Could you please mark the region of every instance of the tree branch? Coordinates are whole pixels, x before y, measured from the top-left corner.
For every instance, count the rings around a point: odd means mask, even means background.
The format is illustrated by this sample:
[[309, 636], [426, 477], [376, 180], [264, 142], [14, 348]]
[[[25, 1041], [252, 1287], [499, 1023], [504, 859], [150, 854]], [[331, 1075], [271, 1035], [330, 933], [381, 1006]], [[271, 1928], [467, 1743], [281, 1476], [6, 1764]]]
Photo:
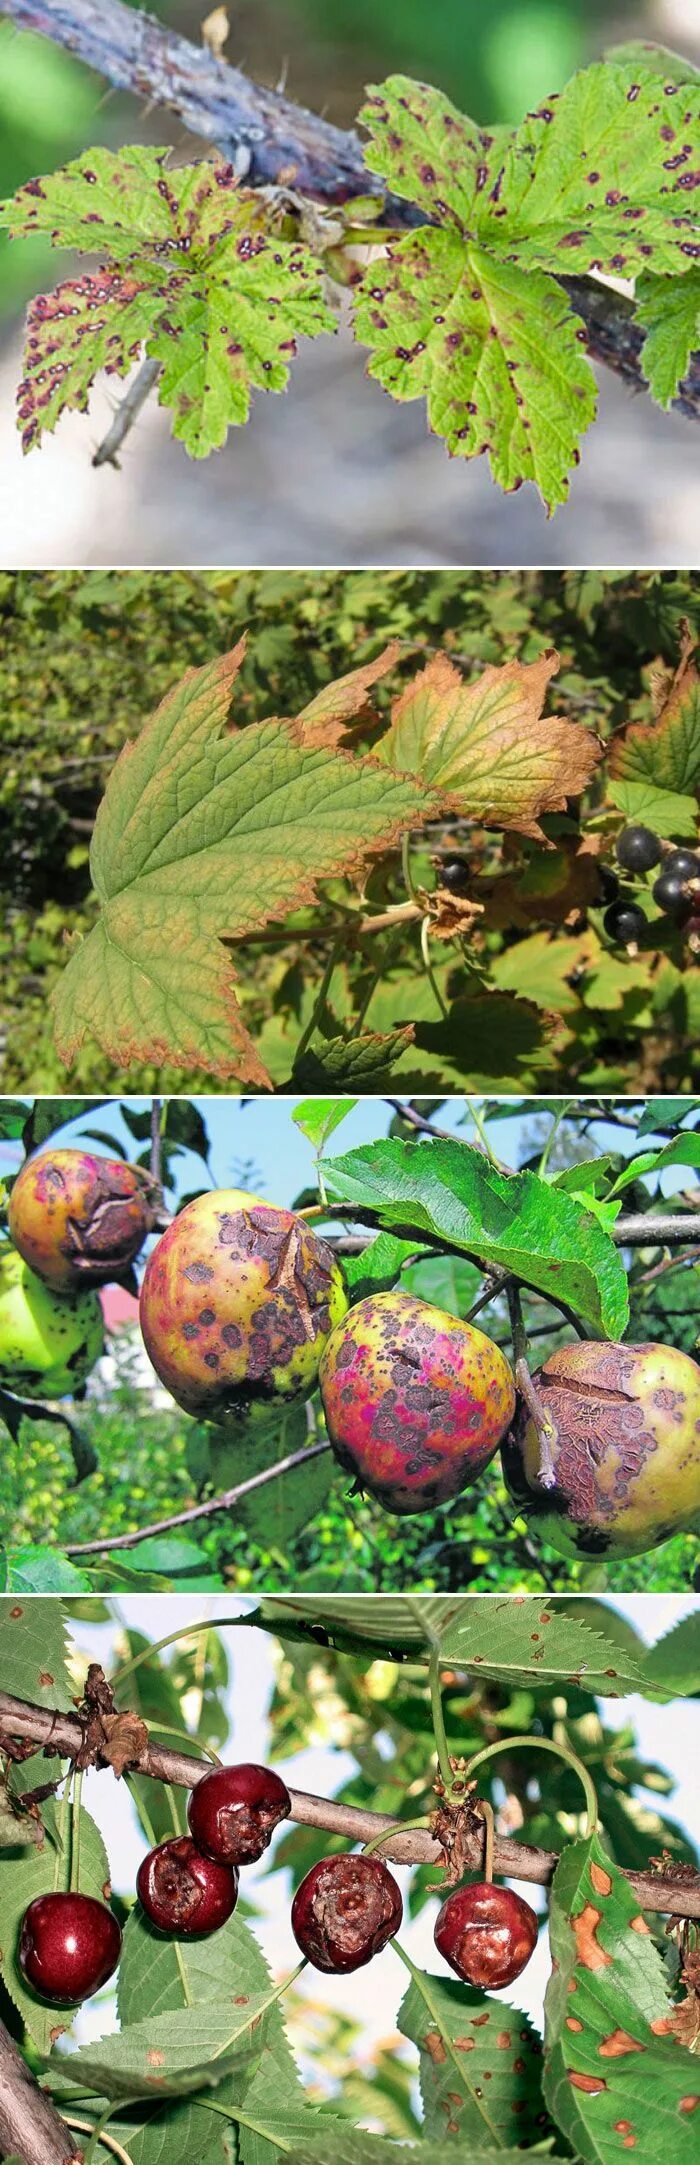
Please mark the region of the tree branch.
[[[76, 1715], [53, 1712], [0, 1691], [0, 1722], [8, 1734], [49, 1746], [51, 1753], [73, 1758], [78, 1752], [84, 1737], [81, 1721]], [[292, 1819], [298, 1824], [320, 1828], [356, 1843], [366, 1843], [397, 1824], [387, 1815], [355, 1808], [305, 1792], [290, 1790]], [[625, 1875], [644, 1909], [660, 1913], [700, 1918], [700, 1873], [689, 1879], [682, 1875], [629, 1872]], [[502, 1837], [495, 1840], [495, 1869], [499, 1874], [538, 1884], [549, 1884], [558, 1861], [557, 1853]], [[134, 1771], [174, 1785], [191, 1787], [211, 1769], [211, 1764], [149, 1742], [132, 1766]], [[388, 1835], [382, 1853], [393, 1862], [438, 1865], [442, 1847], [426, 1829], [403, 1833], [395, 1831]], [[479, 1868], [483, 1853], [483, 1830], [478, 1830], [468, 1842], [467, 1867]]]
[[179, 1513], [119, 1536], [107, 1537], [65, 1547], [62, 1553], [72, 1556], [131, 1548], [143, 1540], [232, 1508], [243, 1497], [283, 1474], [307, 1463], [331, 1448], [327, 1441], [306, 1446], [216, 1497], [189, 1507], [184, 1507]]
[[4, 2157], [16, 2154], [27, 2165], [64, 2165], [82, 2155], [74, 2144], [68, 2129], [56, 2110], [50, 2098], [38, 2085], [28, 2066], [4, 2025], [0, 2021], [0, 2154]]
[[[114, 85], [175, 111], [193, 133], [218, 146], [251, 185], [280, 184], [330, 203], [341, 203], [359, 194], [383, 193], [381, 181], [364, 166], [360, 138], [299, 107], [277, 92], [252, 83], [241, 72], [120, 0], [0, 0], [0, 11], [22, 28], [42, 34], [70, 51]], [[629, 303], [611, 290], [587, 279], [562, 279], [562, 283], [584, 325], [589, 353], [637, 388], [646, 388], [639, 359], [643, 340]], [[694, 356], [675, 406], [690, 419], [700, 419], [700, 354]], [[406, 227], [424, 222], [414, 206], [389, 196], [387, 203], [390, 222]]]

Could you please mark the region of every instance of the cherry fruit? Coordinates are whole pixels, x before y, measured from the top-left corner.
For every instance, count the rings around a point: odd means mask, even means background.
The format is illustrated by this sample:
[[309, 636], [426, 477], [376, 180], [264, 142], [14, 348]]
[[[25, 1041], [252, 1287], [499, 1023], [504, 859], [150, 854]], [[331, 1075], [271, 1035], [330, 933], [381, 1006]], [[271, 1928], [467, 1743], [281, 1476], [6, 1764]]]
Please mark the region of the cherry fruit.
[[660, 838], [645, 826], [640, 824], [629, 826], [622, 830], [616, 841], [615, 852], [618, 864], [626, 870], [640, 872], [650, 870], [660, 862], [662, 851]]
[[202, 1856], [189, 1835], [167, 1839], [150, 1851], [139, 1867], [136, 1884], [139, 1901], [150, 1921], [160, 1932], [180, 1938], [205, 1936], [220, 1928], [234, 1912], [238, 1894], [238, 1874], [234, 1868]]
[[538, 1938], [538, 1920], [530, 1905], [509, 1889], [489, 1882], [477, 1882], [455, 1889], [447, 1898], [439, 1912], [434, 1935], [436, 1946], [458, 1976], [475, 1987], [493, 1990], [509, 1985], [521, 1974], [532, 1954]]
[[253, 1763], [215, 1767], [196, 1784], [190, 1793], [188, 1805], [188, 1822], [192, 1836], [198, 1848], [206, 1858], [236, 1866], [251, 1863], [263, 1854], [278, 1823], [289, 1815], [291, 1808], [289, 1792], [280, 1777], [270, 1769]]
[[367, 1964], [399, 1930], [403, 1913], [401, 1893], [395, 1879], [381, 1859], [374, 1855], [341, 1854], [321, 1860], [308, 1873], [294, 1896], [291, 1915], [292, 1929], [300, 1949], [317, 1970], [345, 1975]]
[[18, 1951], [19, 1966], [31, 1989], [47, 2002], [67, 2006], [78, 2004], [97, 1991], [113, 1973], [119, 1961], [122, 1937], [119, 1922], [110, 1908], [95, 1898], [76, 1892], [56, 1892], [39, 1896], [30, 1903], [22, 1919]]

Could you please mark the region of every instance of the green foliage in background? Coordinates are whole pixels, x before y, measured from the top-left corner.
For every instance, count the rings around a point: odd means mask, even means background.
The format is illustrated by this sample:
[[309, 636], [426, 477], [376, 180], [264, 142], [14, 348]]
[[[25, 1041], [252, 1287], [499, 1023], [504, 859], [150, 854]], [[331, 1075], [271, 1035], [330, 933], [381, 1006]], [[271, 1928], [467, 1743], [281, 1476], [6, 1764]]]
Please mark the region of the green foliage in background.
[[[0, 815], [3, 821], [0, 1080], [4, 1088], [64, 1089], [66, 1077], [54, 1047], [48, 999], [66, 965], [65, 933], [85, 935], [96, 920], [87, 858], [94, 817], [116, 754], [182, 672], [227, 649], [247, 626], [251, 633], [236, 706], [239, 722], [299, 712], [330, 679], [372, 659], [392, 636], [402, 641], [414, 668], [438, 647], [455, 654], [471, 672], [514, 656], [528, 664], [549, 645], [559, 648], [562, 663], [549, 704], [609, 740], [636, 718], [649, 723], [651, 664], [677, 665], [684, 619], [698, 625], [698, 579], [693, 573], [569, 572], [80, 572], [0, 574]], [[654, 927], [654, 948], [634, 958], [608, 949], [598, 908], [581, 909], [581, 889], [568, 884], [578, 824], [563, 813], [544, 817], [555, 851], [520, 846], [508, 881], [508, 852], [477, 856], [477, 864], [502, 870], [500, 919], [488, 908], [479, 959], [491, 989], [477, 1037], [486, 1088], [608, 1087], [693, 1086], [700, 1015], [698, 976], [677, 932]], [[383, 947], [380, 972], [343, 958], [335, 971], [326, 1030], [339, 1035], [333, 1086], [343, 1088], [344, 1036], [359, 1013], [379, 1036], [416, 1019], [424, 1038], [419, 1072], [456, 1088], [465, 1078], [451, 1038], [445, 1041], [415, 928]], [[301, 910], [278, 940], [236, 954], [243, 1018], [276, 1085], [284, 1084], [317, 1005], [327, 950], [312, 938], [316, 911]], [[115, 1071], [89, 1041], [72, 1062], [71, 1084], [87, 1089], [196, 1087], [205, 1077], [176, 1069]], [[667, 797], [671, 831], [693, 836], [694, 799], [667, 786], [654, 796], [649, 815], [662, 820]], [[403, 883], [392, 868], [371, 875], [366, 894], [378, 907], [404, 899]], [[640, 815], [634, 778], [612, 783], [608, 819]], [[445, 988], [474, 990], [452, 966], [460, 949], [432, 949]], [[431, 888], [436, 878], [428, 845], [414, 856], [414, 876]], [[415, 1054], [400, 1058], [396, 1079], [410, 1087]], [[600, 788], [589, 791], [588, 818], [598, 821]], [[329, 901], [342, 900], [348, 889], [329, 885]]]

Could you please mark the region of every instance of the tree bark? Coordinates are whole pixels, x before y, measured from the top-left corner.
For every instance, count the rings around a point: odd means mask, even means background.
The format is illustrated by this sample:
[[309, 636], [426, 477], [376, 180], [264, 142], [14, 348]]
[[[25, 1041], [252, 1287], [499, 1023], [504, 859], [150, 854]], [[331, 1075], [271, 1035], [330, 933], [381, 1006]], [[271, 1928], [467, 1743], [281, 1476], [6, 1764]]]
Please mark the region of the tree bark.
[[[0, 12], [24, 29], [42, 34], [71, 52], [115, 86], [176, 112], [193, 133], [218, 146], [251, 185], [281, 184], [331, 204], [345, 202], [357, 194], [382, 193], [381, 182], [364, 166], [360, 139], [290, 101], [280, 93], [253, 83], [241, 72], [120, 0], [0, 0]], [[589, 353], [635, 387], [646, 388], [640, 360], [643, 337], [627, 301], [608, 288], [584, 278], [561, 280], [585, 328]], [[693, 359], [674, 406], [689, 419], [700, 419], [700, 352]], [[391, 220], [407, 228], [424, 221], [413, 205], [389, 196], [388, 213]]]
[[[0, 1724], [8, 1736], [44, 1743], [60, 1756], [73, 1757], [79, 1750], [84, 1732], [78, 1716], [41, 1708], [0, 1691]], [[309, 1793], [291, 1790], [291, 1818], [299, 1824], [322, 1828], [356, 1843], [366, 1843], [396, 1824], [389, 1816], [344, 1805]], [[632, 1872], [624, 1874], [644, 1910], [700, 1918], [700, 1873], [688, 1878], [672, 1872], [667, 1875]], [[558, 1860], [556, 1853], [497, 1836], [494, 1855], [496, 1873], [544, 1886], [551, 1880]], [[149, 1741], [132, 1770], [171, 1784], [191, 1787], [211, 1769], [211, 1764]], [[442, 1850], [427, 1829], [403, 1833], [399, 1830], [388, 1835], [381, 1854], [397, 1863], [437, 1865]], [[482, 1864], [483, 1834], [477, 1830], [469, 1846], [468, 1867], [477, 1868]]]
[[57, 2112], [49, 2096], [40, 2089], [23, 2057], [4, 2026], [0, 2021], [0, 2155], [7, 2157], [15, 2154], [22, 2159], [24, 2165], [66, 2165], [80, 2154], [67, 2127]]

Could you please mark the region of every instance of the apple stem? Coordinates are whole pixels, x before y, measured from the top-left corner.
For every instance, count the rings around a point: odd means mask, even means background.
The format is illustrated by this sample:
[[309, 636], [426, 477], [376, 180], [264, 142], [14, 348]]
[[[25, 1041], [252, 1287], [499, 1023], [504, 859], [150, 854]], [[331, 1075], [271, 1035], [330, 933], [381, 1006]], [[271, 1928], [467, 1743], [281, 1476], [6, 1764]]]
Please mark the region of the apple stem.
[[556, 1486], [556, 1475], [552, 1453], [552, 1444], [557, 1440], [558, 1432], [555, 1424], [546, 1412], [542, 1401], [535, 1387], [526, 1360], [520, 1357], [515, 1363], [515, 1376], [516, 1384], [534, 1423], [540, 1447], [540, 1459], [537, 1478], [542, 1488], [551, 1489]]

